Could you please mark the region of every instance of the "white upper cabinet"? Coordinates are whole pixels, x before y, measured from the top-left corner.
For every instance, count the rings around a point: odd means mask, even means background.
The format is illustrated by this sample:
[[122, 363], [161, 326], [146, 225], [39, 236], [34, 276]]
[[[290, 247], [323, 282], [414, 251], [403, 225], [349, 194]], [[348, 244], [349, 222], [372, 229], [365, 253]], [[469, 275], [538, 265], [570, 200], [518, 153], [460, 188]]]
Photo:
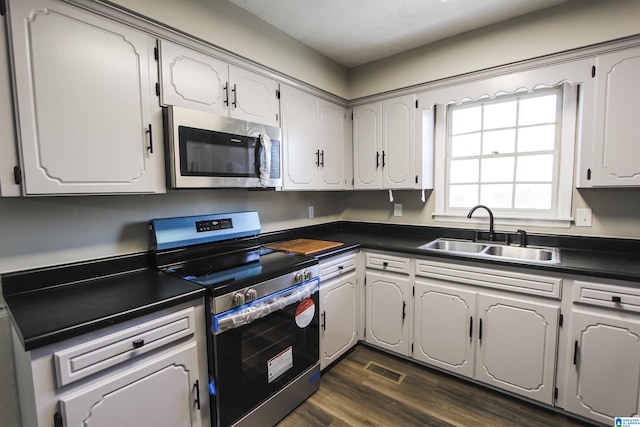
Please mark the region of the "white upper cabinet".
[[154, 60], [155, 39], [133, 29], [64, 3], [48, 0], [11, 1], [8, 5], [21, 160], [23, 192], [27, 195], [115, 193], [149, 193], [165, 191], [161, 135], [162, 123], [161, 113], [153, 88], [157, 80], [157, 71]]
[[299, 90], [284, 85], [282, 89], [284, 178], [282, 187], [286, 190], [343, 190], [351, 186], [351, 143], [347, 126], [346, 111], [344, 107], [331, 103]]
[[637, 124], [640, 117], [640, 55], [640, 48], [634, 48], [603, 55], [596, 57], [594, 72], [595, 86], [594, 96], [590, 99], [589, 94], [585, 94], [585, 111], [583, 121], [581, 159], [577, 182], [578, 187], [640, 186], [640, 135]]
[[280, 126], [279, 84], [275, 81], [245, 69], [228, 64], [211, 56], [187, 47], [172, 42], [161, 40], [160, 47], [161, 100], [163, 105], [174, 105], [269, 125]]
[[419, 103], [416, 95], [412, 94], [354, 107], [353, 132], [354, 156], [354, 188], [359, 189], [413, 189], [432, 188], [433, 176], [433, 108], [418, 107]]

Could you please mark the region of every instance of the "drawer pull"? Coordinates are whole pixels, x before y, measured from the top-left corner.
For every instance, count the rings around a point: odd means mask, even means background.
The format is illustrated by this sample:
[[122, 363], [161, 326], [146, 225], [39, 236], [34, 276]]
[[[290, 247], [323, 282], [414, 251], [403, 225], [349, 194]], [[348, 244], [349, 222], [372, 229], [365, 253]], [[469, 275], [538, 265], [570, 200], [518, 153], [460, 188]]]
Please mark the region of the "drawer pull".
[[388, 262], [386, 261], [385, 260], [382, 264], [384, 268], [388, 267]]
[[573, 365], [577, 365], [578, 358], [579, 344], [578, 340], [575, 340], [574, 343], [574, 348], [573, 361]]
[[473, 335], [473, 316], [470, 316], [470, 323], [469, 334], [469, 338], [471, 339]]
[[143, 347], [145, 343], [143, 339], [139, 339], [134, 341], [133, 342], [133, 348], [136, 349]]
[[621, 303], [621, 297], [619, 296], [612, 296], [612, 302], [617, 303]]
[[337, 268], [339, 269], [337, 270], [343, 270], [344, 268], [344, 266], [343, 265], [339, 265]]

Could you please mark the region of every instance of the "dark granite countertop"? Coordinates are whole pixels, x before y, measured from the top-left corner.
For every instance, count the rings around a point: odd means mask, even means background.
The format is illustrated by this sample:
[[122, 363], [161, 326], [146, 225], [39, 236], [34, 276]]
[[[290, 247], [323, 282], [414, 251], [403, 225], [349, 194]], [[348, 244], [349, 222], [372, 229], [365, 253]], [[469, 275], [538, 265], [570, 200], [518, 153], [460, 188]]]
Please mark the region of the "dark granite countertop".
[[[193, 283], [161, 273], [154, 268], [149, 252], [132, 255], [12, 273], [2, 274], [3, 294], [13, 321], [27, 351], [118, 323], [204, 296], [205, 289]], [[473, 262], [481, 266], [497, 266], [516, 267], [541, 271], [628, 281], [630, 286], [640, 286], [640, 240], [630, 239], [595, 238], [532, 234], [528, 236], [529, 245], [561, 248], [561, 262], [556, 264], [544, 264], [502, 259], [491, 259], [434, 251], [419, 250], [418, 247], [440, 237], [472, 239], [474, 230], [385, 224], [360, 223], [339, 221], [337, 222], [263, 234], [260, 238], [263, 244], [303, 237], [342, 242], [342, 246], [314, 254], [320, 260], [360, 248], [394, 252], [436, 259]]]

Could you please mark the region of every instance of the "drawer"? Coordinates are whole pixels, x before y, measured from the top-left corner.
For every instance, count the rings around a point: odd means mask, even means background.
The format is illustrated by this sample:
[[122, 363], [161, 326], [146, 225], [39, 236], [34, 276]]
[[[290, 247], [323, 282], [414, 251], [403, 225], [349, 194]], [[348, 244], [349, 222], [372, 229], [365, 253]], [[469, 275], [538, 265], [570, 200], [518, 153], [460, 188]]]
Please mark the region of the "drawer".
[[195, 309], [191, 307], [114, 333], [54, 353], [54, 359], [58, 388], [63, 386], [144, 354], [180, 339], [195, 334]]
[[390, 255], [373, 253], [366, 253], [366, 268], [370, 268], [410, 275], [410, 259], [405, 257], [399, 257]]
[[461, 265], [453, 263], [444, 263], [417, 259], [415, 277], [426, 277], [484, 287], [552, 298], [557, 299], [561, 298], [562, 279], [560, 278], [491, 269]]
[[356, 253], [349, 253], [349, 254], [332, 257], [322, 261], [319, 264], [319, 269], [320, 271], [319, 276], [321, 281], [327, 280], [355, 269], [356, 263]]
[[581, 281], [574, 281], [575, 290], [574, 297], [574, 302], [613, 308], [629, 311], [640, 312], [640, 289], [632, 287], [628, 287]]

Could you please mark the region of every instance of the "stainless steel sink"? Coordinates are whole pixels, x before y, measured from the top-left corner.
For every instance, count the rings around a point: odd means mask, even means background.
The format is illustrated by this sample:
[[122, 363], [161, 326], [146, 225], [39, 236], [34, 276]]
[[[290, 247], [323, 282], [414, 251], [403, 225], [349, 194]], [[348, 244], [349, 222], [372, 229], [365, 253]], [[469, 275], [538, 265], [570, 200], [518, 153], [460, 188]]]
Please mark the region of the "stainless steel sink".
[[513, 246], [502, 246], [496, 245], [488, 248], [484, 253], [487, 255], [506, 258], [536, 261], [554, 262], [557, 257], [557, 250], [552, 248], [515, 247]]
[[457, 253], [480, 258], [505, 259], [520, 261], [547, 263], [556, 263], [560, 262], [560, 255], [559, 250], [555, 248], [533, 247], [523, 247], [489, 243], [481, 243], [468, 240], [440, 238], [418, 247], [418, 249]]
[[437, 239], [425, 245], [420, 246], [419, 249], [430, 249], [446, 251], [470, 253], [478, 253], [486, 249], [487, 245], [469, 241], [450, 239]]

